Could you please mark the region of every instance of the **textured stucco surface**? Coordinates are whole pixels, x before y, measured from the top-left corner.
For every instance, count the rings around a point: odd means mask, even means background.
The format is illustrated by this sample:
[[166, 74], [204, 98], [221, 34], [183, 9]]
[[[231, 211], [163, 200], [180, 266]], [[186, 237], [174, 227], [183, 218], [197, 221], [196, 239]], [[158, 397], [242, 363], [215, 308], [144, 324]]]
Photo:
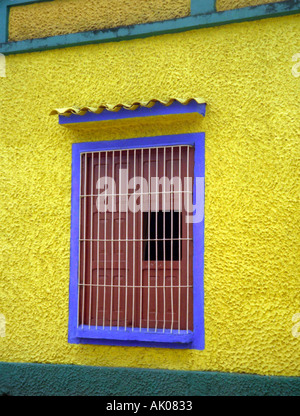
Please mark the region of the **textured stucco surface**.
[[[205, 370], [293, 376], [300, 374], [300, 340], [292, 335], [293, 315], [300, 312], [299, 267], [299, 187], [297, 183], [299, 148], [299, 79], [292, 76], [292, 56], [300, 49], [297, 37], [300, 16], [291, 16], [116, 43], [94, 45], [7, 57], [6, 78], [0, 78], [1, 172], [0, 191], [0, 312], [6, 319], [6, 336], [0, 338], [0, 361], [50, 363], [121, 367], [140, 367], [185, 370]], [[67, 344], [69, 265], [71, 163], [71, 146], [74, 142], [128, 138], [205, 130], [206, 136], [205, 240], [205, 351], [199, 351], [81, 345]], [[107, 124], [97, 131], [77, 131], [59, 127], [57, 117], [48, 115], [52, 108], [71, 106], [95, 106], [102, 103], [145, 101], [154, 98], [165, 100], [173, 96], [183, 97], [201, 96], [208, 101], [207, 116], [186, 122]]]
[[112, 28], [129, 25], [173, 19], [186, 16], [190, 14], [190, 0], [96, 0], [56, 0], [52, 2], [45, 2], [15, 7], [11, 7], [9, 22], [9, 41], [29, 39], [94, 30]]
[[216, 0], [216, 10], [218, 11], [229, 10], [246, 7], [259, 5], [264, 4], [282, 2], [286, 0]]
[[300, 377], [265, 376], [211, 372], [176, 371], [122, 368], [112, 368], [66, 365], [24, 364], [0, 363], [0, 395], [25, 396], [29, 395], [34, 396], [56, 395], [73, 396], [163, 396], [253, 396], [300, 396]]

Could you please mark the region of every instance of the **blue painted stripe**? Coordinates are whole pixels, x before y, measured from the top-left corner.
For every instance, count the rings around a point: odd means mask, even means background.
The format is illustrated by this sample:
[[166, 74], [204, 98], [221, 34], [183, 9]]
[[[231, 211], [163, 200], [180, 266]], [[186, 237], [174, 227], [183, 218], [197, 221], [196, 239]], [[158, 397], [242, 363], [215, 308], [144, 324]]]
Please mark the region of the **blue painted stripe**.
[[15, 42], [0, 43], [0, 52], [7, 55], [19, 53], [41, 51], [51, 49], [68, 47], [81, 45], [119, 41], [178, 32], [233, 23], [300, 13], [300, 4], [299, 0], [290, 0], [284, 2], [255, 6], [232, 10], [228, 10], [221, 12], [216, 12], [182, 18], [173, 20], [135, 25], [119, 28], [107, 30], [101, 30], [70, 34], [37, 39], [33, 39]]
[[[161, 136], [149, 137], [130, 139], [125, 139], [109, 141], [93, 142], [75, 143], [73, 144], [74, 156], [79, 158], [80, 153], [85, 152], [99, 151], [114, 150], [122, 150], [138, 148], [145, 148], [161, 146], [173, 146], [182, 144], [194, 146], [198, 137], [200, 133], [188, 133], [186, 134], [169, 135]], [[75, 165], [75, 169], [79, 166]]]
[[75, 338], [76, 340], [76, 332], [78, 312], [78, 274], [79, 252], [79, 224], [80, 190], [80, 177], [81, 173], [80, 154], [78, 147], [73, 145], [72, 150], [72, 168], [71, 201], [71, 228], [70, 251], [70, 273], [69, 296], [69, 323], [68, 340], [71, 344]]
[[[203, 216], [201, 222], [195, 222], [193, 225], [193, 306], [193, 319], [194, 331], [197, 335], [193, 343], [193, 348], [201, 350], [205, 349], [205, 341], [204, 336], [205, 332], [204, 327], [204, 194], [205, 162], [205, 136], [203, 132], [197, 139], [194, 155], [195, 159], [194, 174], [193, 203], [194, 205], [198, 204], [198, 209], [203, 210]], [[196, 180], [198, 179], [202, 178], [203, 188], [196, 194]]]

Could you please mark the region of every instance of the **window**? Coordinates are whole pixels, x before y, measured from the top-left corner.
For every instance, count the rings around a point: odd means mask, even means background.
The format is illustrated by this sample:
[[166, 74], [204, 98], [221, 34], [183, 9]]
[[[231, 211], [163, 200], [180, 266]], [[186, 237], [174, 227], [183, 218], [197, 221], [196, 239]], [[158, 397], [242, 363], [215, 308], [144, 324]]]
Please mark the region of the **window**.
[[[93, 343], [115, 345], [130, 345], [204, 349], [203, 302], [203, 215], [197, 223], [193, 214], [196, 192], [203, 212], [204, 184], [204, 134], [188, 134], [153, 138], [77, 144], [73, 145], [71, 259], [69, 342]], [[203, 179], [198, 190], [196, 178]]]

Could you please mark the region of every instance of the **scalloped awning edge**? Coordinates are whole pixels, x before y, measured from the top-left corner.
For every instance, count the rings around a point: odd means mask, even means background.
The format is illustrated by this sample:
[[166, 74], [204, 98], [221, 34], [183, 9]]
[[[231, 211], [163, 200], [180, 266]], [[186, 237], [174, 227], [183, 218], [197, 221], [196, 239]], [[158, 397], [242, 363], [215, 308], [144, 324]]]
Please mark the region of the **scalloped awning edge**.
[[149, 108], [153, 107], [157, 102], [165, 106], [169, 106], [175, 101], [176, 101], [183, 105], [187, 105], [193, 100], [200, 104], [204, 104], [207, 102], [201, 98], [196, 98], [191, 98], [185, 99], [175, 98], [171, 98], [167, 100], [152, 99], [146, 102], [135, 102], [130, 104], [120, 103], [115, 105], [107, 104], [102, 104], [96, 107], [91, 107], [87, 106], [81, 107], [70, 107], [53, 109], [50, 113], [50, 115], [59, 115], [68, 117], [72, 114], [79, 115], [79, 116], [84, 115], [88, 112], [99, 114], [104, 110], [116, 112], [123, 108], [127, 110], [133, 111], [140, 107], [145, 107]]

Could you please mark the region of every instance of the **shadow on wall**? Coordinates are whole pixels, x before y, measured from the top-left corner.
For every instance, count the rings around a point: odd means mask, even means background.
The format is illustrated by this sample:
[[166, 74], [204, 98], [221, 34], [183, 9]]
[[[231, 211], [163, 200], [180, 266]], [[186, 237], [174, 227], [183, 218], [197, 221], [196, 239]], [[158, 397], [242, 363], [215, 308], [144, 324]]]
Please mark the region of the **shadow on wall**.
[[0, 53], [0, 78], [2, 77], [6, 77], [6, 62], [5, 57], [4, 55]]
[[0, 337], [5, 337], [5, 316], [2, 314], [0, 314]]

